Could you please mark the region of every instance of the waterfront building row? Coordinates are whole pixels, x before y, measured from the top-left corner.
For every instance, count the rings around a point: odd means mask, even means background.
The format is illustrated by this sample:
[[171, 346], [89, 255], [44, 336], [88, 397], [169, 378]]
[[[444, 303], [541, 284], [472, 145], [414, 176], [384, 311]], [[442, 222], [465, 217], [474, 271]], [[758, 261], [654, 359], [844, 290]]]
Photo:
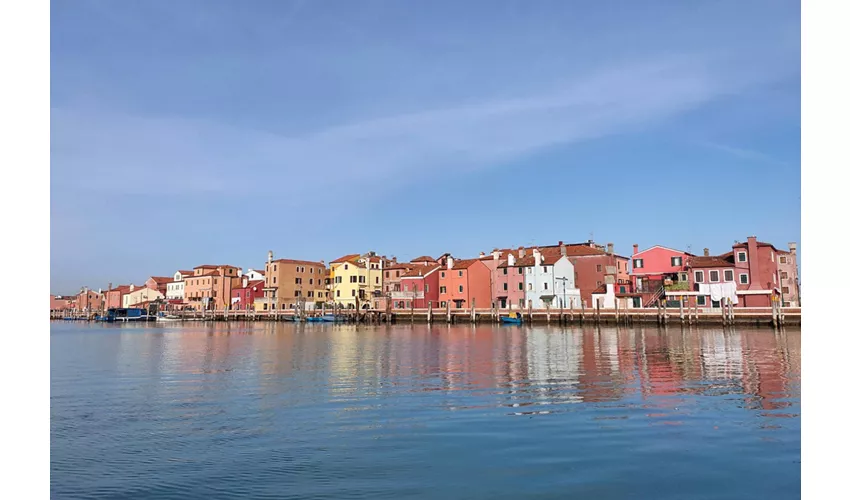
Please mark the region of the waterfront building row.
[[800, 305], [796, 242], [785, 251], [751, 236], [744, 242], [735, 242], [727, 252], [712, 256], [707, 248], [701, 256], [659, 245], [642, 250], [635, 244], [630, 258], [615, 253], [613, 244], [599, 245], [593, 241], [513, 248], [498, 248], [471, 258], [458, 258], [447, 252], [435, 258], [425, 255], [404, 263], [372, 252], [348, 254], [326, 263], [322, 260], [276, 259], [270, 250], [263, 269], [242, 269], [236, 266], [203, 264], [165, 276], [151, 276], [142, 285], [129, 284], [95, 290], [84, 286], [76, 296], [51, 296], [51, 310], [95, 311], [116, 307], [146, 307], [154, 303], [167, 309], [212, 310], [312, 310], [328, 307], [372, 309], [405, 309], [430, 307], [524, 309], [601, 307], [654, 307], [662, 303], [675, 306], [680, 301], [701, 307], [716, 307], [728, 298], [738, 307], [769, 307], [773, 300], [794, 308]]

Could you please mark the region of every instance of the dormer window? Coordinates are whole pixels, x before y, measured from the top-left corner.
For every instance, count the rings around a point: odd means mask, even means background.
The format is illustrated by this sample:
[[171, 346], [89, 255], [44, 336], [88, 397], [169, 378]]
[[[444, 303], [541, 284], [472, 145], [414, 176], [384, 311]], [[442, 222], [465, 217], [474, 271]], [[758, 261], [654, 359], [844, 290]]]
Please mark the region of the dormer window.
[[741, 252], [737, 252], [737, 261], [743, 263], [743, 262], [747, 262], [747, 253], [742, 251]]

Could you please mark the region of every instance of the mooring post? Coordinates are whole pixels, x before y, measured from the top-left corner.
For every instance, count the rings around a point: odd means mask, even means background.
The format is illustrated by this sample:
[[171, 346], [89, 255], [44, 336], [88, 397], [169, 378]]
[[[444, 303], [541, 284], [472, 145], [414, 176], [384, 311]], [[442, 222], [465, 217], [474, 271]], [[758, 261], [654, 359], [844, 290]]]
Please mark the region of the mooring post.
[[550, 315], [550, 308], [551, 304], [547, 302], [546, 307], [546, 321], [547, 325], [549, 325], [551, 320]]
[[597, 298], [596, 303], [596, 307], [595, 314], [596, 318], [595, 320], [598, 325], [601, 321], [601, 310], [600, 312], [601, 306], [601, 298]]
[[729, 311], [731, 323], [733, 326], [735, 323], [735, 313], [734, 306], [733, 302], [731, 298], [728, 298], [729, 306]]
[[574, 321], [574, 301], [572, 297], [570, 300], [570, 314], [569, 318], [571, 325]]
[[683, 325], [685, 322], [683, 298], [680, 298], [679, 303], [679, 311], [680, 321]]
[[529, 300], [526, 305], [527, 307], [527, 317], [529, 324], [532, 322], [532, 314], [531, 301]]
[[451, 324], [451, 300], [447, 300], [446, 303], [446, 320], [447, 324]]
[[470, 319], [473, 326], [476, 322], [475, 301], [474, 297], [471, 301], [471, 315]]
[[581, 303], [580, 322], [580, 324], [583, 324], [585, 319], [585, 301], [582, 300]]
[[426, 321], [429, 326], [432, 322], [432, 301], [428, 300], [428, 307]]
[[619, 300], [615, 297], [614, 301], [615, 305], [615, 324], [619, 324], [620, 322], [620, 315]]

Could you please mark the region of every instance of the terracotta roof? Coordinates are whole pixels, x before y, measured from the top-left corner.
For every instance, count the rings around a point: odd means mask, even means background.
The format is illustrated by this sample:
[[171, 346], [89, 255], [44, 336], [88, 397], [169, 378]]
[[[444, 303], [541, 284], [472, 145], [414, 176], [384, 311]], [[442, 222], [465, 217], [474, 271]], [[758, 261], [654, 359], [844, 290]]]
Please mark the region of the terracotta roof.
[[730, 267], [734, 267], [734, 262], [728, 259], [731, 257], [731, 253], [723, 256], [705, 256], [701, 257], [697, 256], [691, 257], [688, 262], [688, 266], [692, 268]]
[[193, 268], [196, 269], [209, 269], [228, 268], [235, 268], [235, 266], [225, 265], [211, 265], [203, 264], [205, 265], [200, 265]]
[[[478, 262], [478, 259], [455, 259], [453, 262], [452, 270], [460, 270], [468, 268], [476, 262]], [[447, 266], [442, 266], [442, 269], [448, 269]]]
[[607, 293], [607, 288], [606, 284], [602, 284], [593, 291], [592, 294], [603, 294]]
[[431, 264], [419, 266], [415, 267], [400, 277], [404, 278], [423, 277], [438, 269], [440, 269], [441, 265], [434, 263], [436, 264]]
[[190, 275], [194, 273], [194, 271], [192, 270], [178, 270], [178, 272], [182, 275]]
[[106, 291], [108, 292], [117, 291], [124, 292], [128, 292], [130, 289], [131, 285], [120, 285], [116, 287], [109, 290]]
[[360, 254], [349, 254], [332, 261], [331, 260], [331, 264], [336, 263], [351, 262], [355, 262], [360, 258]]
[[321, 267], [324, 267], [324, 264], [320, 262], [292, 259], [278, 259], [271, 261], [274, 263], [294, 264], [303, 265], [309, 265]]
[[249, 281], [245, 287], [241, 286], [237, 287], [233, 287], [232, 290], [245, 289], [249, 289], [258, 286], [262, 287], [263, 285], [264, 287], [264, 280], [252, 280], [254, 281]]
[[412, 264], [408, 263], [397, 263], [387, 267], [382, 268], [385, 270], [400, 270], [404, 269], [405, 270], [413, 268], [413, 267], [417, 267]]
[[436, 260], [429, 256], [425, 255], [426, 256], [421, 256], [411, 260], [411, 262], [436, 262]]
[[204, 275], [194, 276], [189, 276], [185, 279], [199, 278], [197, 279], [203, 278], [207, 278], [211, 276], [221, 276], [221, 272], [219, 271], [214, 271], [212, 272]]
[[157, 283], [166, 284], [174, 281], [173, 277], [151, 276], [150, 279]]
[[[777, 250], [775, 246], [773, 244], [764, 242], [757, 241], [757, 246], [764, 246], [774, 248], [772, 249]], [[745, 247], [748, 245], [747, 241], [744, 241], [733, 245], [732, 248], [740, 248]]]

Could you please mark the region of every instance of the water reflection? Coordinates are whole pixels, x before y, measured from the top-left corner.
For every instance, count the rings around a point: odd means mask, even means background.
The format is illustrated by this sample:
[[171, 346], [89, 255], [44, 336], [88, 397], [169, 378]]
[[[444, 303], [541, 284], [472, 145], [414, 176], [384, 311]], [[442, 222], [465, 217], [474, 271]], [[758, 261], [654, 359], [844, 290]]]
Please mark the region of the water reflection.
[[[478, 496], [524, 496], [531, 484], [554, 497], [576, 484], [601, 488], [627, 483], [637, 497], [678, 498], [697, 496], [711, 485], [729, 498], [779, 497], [799, 484], [800, 330], [665, 328], [587, 328], [418, 325], [367, 326], [269, 323], [85, 326], [57, 324], [51, 336], [51, 482], [56, 497], [119, 497], [130, 491], [183, 499], [187, 492], [274, 497], [291, 490], [293, 497], [352, 497], [351, 486], [365, 498], [380, 492], [399, 499], [446, 485], [434, 498], [450, 497], [474, 479]], [[675, 476], [676, 491], [657, 490]]]

